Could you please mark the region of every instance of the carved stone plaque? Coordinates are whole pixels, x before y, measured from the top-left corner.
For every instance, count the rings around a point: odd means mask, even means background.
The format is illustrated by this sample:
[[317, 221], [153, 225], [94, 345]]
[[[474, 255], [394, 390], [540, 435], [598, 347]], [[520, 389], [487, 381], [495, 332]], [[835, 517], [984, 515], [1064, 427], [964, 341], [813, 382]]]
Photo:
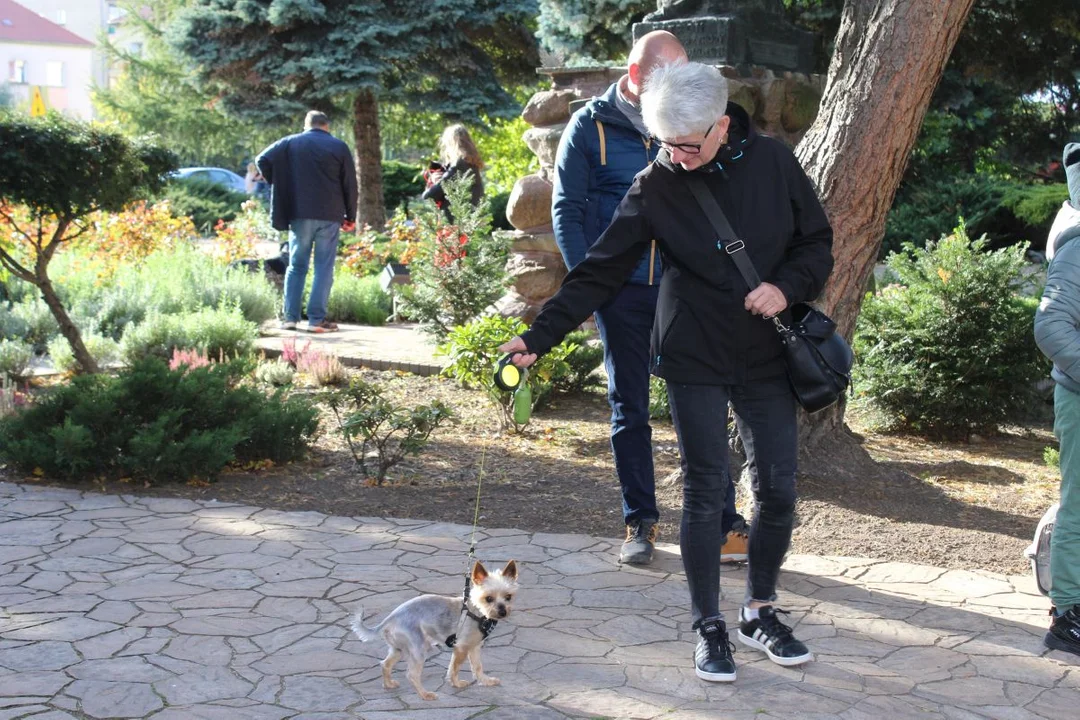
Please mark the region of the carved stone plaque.
[[657, 30], [665, 30], [675, 35], [683, 45], [691, 61], [715, 64], [726, 64], [735, 65], [746, 61], [745, 53], [732, 54], [732, 50], [739, 46], [735, 34], [735, 22], [730, 18], [710, 18], [693, 18], [637, 23], [633, 26], [634, 41], [645, 34]]

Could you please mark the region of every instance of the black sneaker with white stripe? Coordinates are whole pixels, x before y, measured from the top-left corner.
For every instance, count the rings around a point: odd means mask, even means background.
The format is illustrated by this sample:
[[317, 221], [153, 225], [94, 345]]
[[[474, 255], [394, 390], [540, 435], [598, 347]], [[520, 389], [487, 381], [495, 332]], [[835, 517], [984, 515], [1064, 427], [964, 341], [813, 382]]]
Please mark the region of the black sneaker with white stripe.
[[1053, 620], [1044, 642], [1050, 648], [1080, 655], [1080, 605], [1075, 605], [1067, 611], [1058, 616], [1055, 609], [1051, 609]]
[[758, 610], [759, 617], [755, 619], [747, 618], [745, 607], [740, 610], [740, 628], [738, 632], [739, 641], [746, 646], [765, 652], [770, 660], [782, 666], [793, 666], [802, 664], [813, 659], [813, 655], [804, 644], [794, 637], [792, 629], [780, 621], [777, 614], [788, 614], [787, 611], [775, 609], [771, 606], [764, 606]]
[[730, 641], [725, 625], [721, 619], [703, 621], [698, 628], [699, 638], [694, 656], [696, 675], [701, 679], [713, 682], [733, 682], [736, 678], [736, 670], [733, 658], [734, 646]]

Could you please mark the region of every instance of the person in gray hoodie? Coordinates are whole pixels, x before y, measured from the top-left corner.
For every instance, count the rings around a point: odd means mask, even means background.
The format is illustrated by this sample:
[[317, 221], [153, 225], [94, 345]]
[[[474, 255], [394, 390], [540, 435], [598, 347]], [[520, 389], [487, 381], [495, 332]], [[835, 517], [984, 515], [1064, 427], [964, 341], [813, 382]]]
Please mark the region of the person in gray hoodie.
[[1046, 286], [1035, 319], [1035, 339], [1040, 349], [1053, 363], [1052, 377], [1055, 381], [1055, 433], [1060, 443], [1061, 497], [1051, 542], [1052, 622], [1044, 641], [1048, 647], [1080, 655], [1080, 143], [1070, 143], [1064, 148], [1063, 161], [1066, 169], [1069, 197], [1056, 217], [1048, 239], [1046, 253], [1049, 263]]

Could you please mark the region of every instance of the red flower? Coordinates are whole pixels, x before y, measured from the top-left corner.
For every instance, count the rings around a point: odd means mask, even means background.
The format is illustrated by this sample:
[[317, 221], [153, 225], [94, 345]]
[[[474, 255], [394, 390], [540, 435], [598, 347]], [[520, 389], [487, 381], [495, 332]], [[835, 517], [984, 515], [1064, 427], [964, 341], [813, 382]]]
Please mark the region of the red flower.
[[468, 236], [460, 231], [455, 225], [443, 225], [436, 232], [436, 249], [434, 260], [435, 267], [444, 268], [467, 256], [466, 246], [469, 240]]

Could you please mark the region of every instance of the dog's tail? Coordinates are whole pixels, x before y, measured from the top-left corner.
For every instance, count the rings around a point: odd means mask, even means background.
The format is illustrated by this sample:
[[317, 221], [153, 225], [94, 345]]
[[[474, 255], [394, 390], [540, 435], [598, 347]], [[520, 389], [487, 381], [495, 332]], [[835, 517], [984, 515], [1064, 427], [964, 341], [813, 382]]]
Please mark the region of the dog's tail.
[[378, 639], [379, 633], [385, 621], [373, 627], [368, 627], [363, 624], [363, 617], [364, 609], [361, 607], [350, 624], [351, 628], [360, 640], [366, 642], [372, 640]]

